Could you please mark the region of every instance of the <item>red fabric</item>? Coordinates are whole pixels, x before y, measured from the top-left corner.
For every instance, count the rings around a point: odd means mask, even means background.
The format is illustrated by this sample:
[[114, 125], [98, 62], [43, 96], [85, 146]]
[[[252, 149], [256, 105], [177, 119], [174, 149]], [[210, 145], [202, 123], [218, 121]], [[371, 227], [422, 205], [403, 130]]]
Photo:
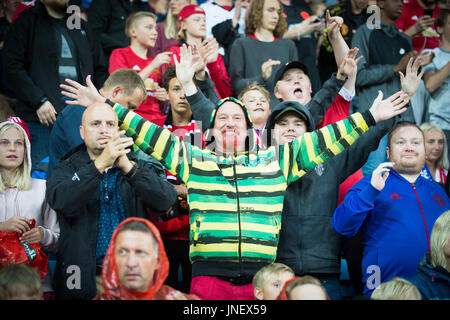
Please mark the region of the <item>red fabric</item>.
[[[147, 98], [138, 108], [135, 112], [151, 122], [162, 127], [166, 118], [159, 105], [159, 100], [154, 97], [155, 90], [159, 88], [162, 81], [162, 72], [160, 67], [158, 70], [150, 74], [150, 76], [144, 81], [147, 91]], [[109, 63], [109, 74], [121, 68], [126, 68], [135, 70], [138, 73], [154, 60], [150, 56], [146, 59], [142, 59], [134, 53], [130, 47], [119, 48], [112, 51]]]
[[440, 182], [443, 184], [447, 183], [446, 182], [447, 176], [444, 169], [445, 168], [439, 167]]
[[12, 123], [14, 123], [19, 125], [23, 128], [27, 135], [30, 143], [32, 142], [31, 139], [31, 137], [28, 126], [26, 124], [21, 118], [17, 117], [10, 117], [6, 120]]
[[29, 8], [34, 7], [35, 4], [35, 0], [27, 2], [22, 2], [17, 6], [12, 19], [12, 22], [14, 22], [23, 11]]
[[[105, 292], [95, 297], [94, 300], [170, 300], [177, 295], [182, 295], [187, 299], [198, 300], [197, 296], [184, 294], [168, 286], [162, 285], [168, 276], [169, 268], [169, 262], [166, 255], [162, 239], [158, 230], [152, 223], [145, 219], [133, 217], [125, 220], [117, 226], [112, 236], [110, 245], [103, 261], [102, 276], [102, 286]], [[153, 283], [147, 291], [141, 292], [129, 290], [121, 285], [117, 272], [114, 254], [114, 244], [117, 236], [117, 232], [122, 226], [131, 221], [139, 221], [147, 225], [153, 234], [158, 243], [159, 249], [159, 254], [158, 258], [159, 264], [155, 272]]]
[[[44, 279], [48, 270], [48, 258], [38, 243], [34, 244], [27, 244], [18, 240], [23, 234], [16, 232], [8, 232], [0, 231], [0, 266], [8, 264], [18, 264], [23, 263], [27, 264], [38, 271], [41, 279]], [[35, 220], [30, 218], [30, 229], [35, 228]]]
[[[228, 74], [223, 60], [220, 54], [218, 54], [218, 58], [215, 62], [207, 64], [207, 68], [212, 81], [215, 83], [215, 89], [220, 99], [232, 96], [233, 92], [232, 86], [231, 84], [231, 80]], [[171, 56], [171, 65], [174, 65], [174, 55], [176, 56], [179, 61], [180, 57], [180, 45], [175, 46], [171, 46], [169, 50], [173, 53]]]
[[149, 215], [152, 221], [161, 233], [164, 239], [173, 240], [189, 240], [189, 226], [190, 228], [189, 219], [189, 215], [181, 215], [167, 221], [157, 221], [155, 215]]
[[341, 120], [346, 119], [349, 115], [349, 110], [351, 101], [345, 100], [339, 93], [334, 100], [332, 104], [325, 114], [321, 122], [315, 126], [317, 130], [323, 127]]
[[[260, 41], [256, 36], [255, 34], [252, 34], [248, 35], [248, 36]], [[274, 42], [278, 40], [279, 38], [278, 37], [274, 37], [274, 41], [273, 39]]]
[[233, 286], [226, 281], [219, 279], [215, 277], [205, 276], [192, 277], [190, 294], [194, 294], [202, 300], [254, 300], [254, 292], [252, 283], [246, 285], [240, 286]]
[[[316, 127], [317, 130], [327, 125], [344, 119], [349, 116], [349, 110], [351, 102], [346, 100], [338, 93], [331, 106], [327, 111], [321, 123], [320, 122]], [[363, 178], [363, 174], [360, 168], [358, 171], [348, 177], [345, 181], [340, 184], [339, 190], [338, 205], [340, 205], [344, 199], [347, 192], [354, 184]]]
[[205, 13], [203, 9], [200, 6], [192, 4], [193, 5], [188, 5], [183, 8], [179, 13], [177, 17], [179, 22], [180, 22], [185, 19], [194, 14], [201, 14], [205, 15]]
[[[424, 15], [424, 8], [415, 0], [406, 0], [403, 5], [403, 11], [401, 16], [397, 19], [395, 23], [398, 28], [402, 31], [406, 31], [418, 21], [418, 19]], [[412, 40], [413, 49], [420, 53], [421, 49], [431, 49], [439, 47], [439, 43], [440, 37], [436, 31], [433, 23], [429, 28], [413, 37]], [[436, 5], [432, 16], [435, 20], [441, 10]]]

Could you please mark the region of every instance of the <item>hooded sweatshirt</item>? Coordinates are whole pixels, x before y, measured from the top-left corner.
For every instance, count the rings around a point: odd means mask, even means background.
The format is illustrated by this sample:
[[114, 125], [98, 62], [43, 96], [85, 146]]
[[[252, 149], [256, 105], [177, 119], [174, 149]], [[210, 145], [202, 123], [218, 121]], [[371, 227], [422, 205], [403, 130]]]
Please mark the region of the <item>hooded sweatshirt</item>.
[[[56, 213], [50, 208], [45, 199], [46, 181], [39, 179], [35, 179], [31, 178], [30, 185], [27, 190], [20, 190], [16, 188], [6, 188], [4, 192], [0, 194], [0, 222], [4, 222], [15, 216], [22, 216], [31, 219], [35, 219], [36, 223], [36, 227], [42, 227], [44, 232], [44, 236], [42, 240], [39, 244], [45, 251], [56, 253], [59, 236], [59, 226]], [[31, 174], [31, 145], [26, 131], [18, 124], [12, 120], [0, 123], [0, 129], [8, 124], [12, 124], [23, 134], [25, 141], [25, 148], [24, 161], [27, 161], [28, 176]], [[44, 280], [43, 292], [52, 291], [51, 286], [51, 280], [49, 276]]]
[[[161, 236], [157, 228], [147, 220], [139, 218], [128, 218], [118, 225], [113, 234], [111, 240], [110, 245], [103, 261], [102, 278], [102, 285], [104, 292], [93, 299], [96, 300], [173, 300], [178, 295], [182, 295], [189, 300], [198, 300], [198, 296], [192, 295], [184, 294], [168, 286], [163, 284], [167, 277], [169, 270], [169, 262], [167, 258]], [[153, 282], [146, 291], [135, 291], [127, 289], [121, 283], [117, 271], [114, 254], [115, 248], [115, 242], [118, 231], [123, 225], [132, 221], [138, 221], [144, 223], [150, 230], [157, 241], [159, 249], [158, 262], [158, 266], [155, 271]]]
[[[289, 185], [285, 193], [282, 215], [282, 225], [277, 254], [277, 261], [285, 264], [292, 268], [296, 275], [300, 275], [309, 273], [332, 274], [338, 275], [340, 271], [340, 253], [341, 243], [339, 234], [333, 229], [331, 221], [334, 211], [338, 205], [338, 200], [340, 184], [363, 165], [367, 159], [371, 151], [376, 149], [380, 140], [390, 128], [394, 120], [388, 120], [381, 122], [359, 138], [355, 143], [338, 155], [319, 165], [305, 174], [302, 178]], [[314, 121], [308, 108], [296, 102], [287, 101], [277, 105], [273, 110], [267, 121], [267, 133], [270, 138], [275, 124], [275, 119], [280, 112], [287, 108], [294, 108], [306, 118], [307, 132], [313, 131], [315, 127]], [[266, 136], [267, 141], [271, 140]]]
[[419, 290], [424, 300], [429, 300], [450, 299], [450, 272], [443, 267], [439, 265], [434, 267], [431, 262], [431, 258], [429, 253], [426, 253], [422, 259], [418, 267], [418, 273], [413, 277], [410, 280]]
[[[206, 149], [200, 149], [180, 140], [168, 131], [151, 123], [129, 110], [117, 104], [107, 101], [118, 115], [120, 125], [142, 150], [156, 158], [173, 174], [181, 178], [188, 188], [188, 202], [190, 210], [190, 259], [193, 264], [193, 276], [216, 276], [235, 277], [253, 275], [263, 266], [275, 260], [281, 224], [281, 214], [283, 207], [284, 193], [288, 185], [297, 180], [318, 164], [339, 153], [351, 144], [364, 132], [368, 130], [368, 124], [375, 124], [370, 112], [363, 114], [355, 114], [344, 120], [321, 129], [315, 132], [307, 133], [290, 143], [280, 146], [266, 149], [260, 148], [245, 106], [239, 101], [233, 98], [227, 98], [220, 101], [212, 112], [209, 130], [205, 131], [206, 139]], [[246, 139], [246, 151], [228, 155], [219, 154], [213, 151], [214, 141], [212, 131], [217, 110], [227, 101], [234, 102], [242, 108], [246, 119], [249, 135]]]

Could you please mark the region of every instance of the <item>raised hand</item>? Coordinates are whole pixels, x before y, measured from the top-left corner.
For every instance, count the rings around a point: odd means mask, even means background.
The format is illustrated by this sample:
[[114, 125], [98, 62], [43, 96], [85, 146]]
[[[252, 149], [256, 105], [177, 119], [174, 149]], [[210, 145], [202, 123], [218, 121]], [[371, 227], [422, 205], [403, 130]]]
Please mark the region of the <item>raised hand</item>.
[[164, 64], [170, 64], [171, 62], [171, 54], [173, 54], [169, 51], [165, 51], [158, 54], [155, 57], [150, 64], [152, 69], [155, 70], [157, 69]]
[[175, 66], [177, 78], [182, 85], [193, 81], [193, 78], [198, 66], [201, 62], [199, 60], [195, 61], [193, 56], [192, 49], [184, 44], [180, 49], [180, 57], [179, 61], [175, 55], [174, 58]]
[[317, 16], [312, 16], [300, 23], [295, 26], [297, 28], [297, 33], [299, 37], [311, 34], [311, 33], [322, 30], [322, 22], [314, 22], [317, 18]]
[[331, 17], [330, 14], [329, 10], [326, 10], [326, 25], [328, 37], [331, 38], [338, 36], [339, 33], [340, 35], [340, 30], [343, 24], [343, 18], [338, 16], [335, 16]]
[[60, 84], [60, 88], [64, 90], [60, 93], [72, 99], [65, 102], [71, 105], [78, 105], [86, 107], [96, 102], [105, 102], [106, 100], [98, 91], [93, 84], [91, 80], [91, 75], [87, 75], [86, 82], [87, 86], [83, 86], [77, 82], [70, 79], [65, 79], [67, 84]]
[[267, 61], [263, 63], [261, 67], [262, 75], [262, 76], [264, 80], [268, 80], [270, 77], [272, 73], [272, 70], [273, 66], [278, 65], [281, 63], [279, 60], [275, 60], [269, 59]]
[[97, 158], [94, 162], [98, 170], [102, 173], [108, 168], [112, 167], [118, 158], [123, 156], [129, 153], [132, 150], [128, 148], [134, 143], [132, 138], [128, 137], [120, 137], [125, 134], [125, 131], [116, 131], [113, 135], [107, 142], [105, 147], [102, 152]]
[[344, 59], [338, 69], [338, 74], [343, 76], [348, 77], [351, 75], [356, 76], [357, 70], [357, 65], [359, 61], [364, 57], [362, 56], [355, 60], [355, 58], [359, 50], [358, 48], [353, 48], [348, 51], [345, 56]]
[[389, 175], [390, 168], [392, 168], [393, 167], [395, 163], [393, 162], [384, 162], [386, 163], [382, 163], [373, 171], [371, 179], [371, 185], [376, 189], [380, 191], [385, 187], [385, 183]]
[[401, 84], [401, 88], [403, 92], [407, 93], [411, 98], [414, 94], [418, 88], [421, 79], [424, 73], [423, 69], [419, 74], [417, 73], [421, 65], [424, 58], [421, 54], [416, 59], [410, 58], [406, 68], [406, 76], [401, 72], [399, 72], [400, 76]]
[[369, 110], [374, 118], [376, 122], [389, 119], [406, 111], [407, 110], [406, 105], [409, 101], [409, 95], [403, 92], [404, 91], [399, 91], [386, 99], [382, 101], [383, 95], [382, 91], [379, 91], [379, 93], [373, 104]]
[[210, 38], [204, 40], [201, 45], [198, 49], [206, 65], [207, 64], [212, 63], [216, 61], [217, 61], [218, 55], [219, 45], [216, 40], [215, 38]]

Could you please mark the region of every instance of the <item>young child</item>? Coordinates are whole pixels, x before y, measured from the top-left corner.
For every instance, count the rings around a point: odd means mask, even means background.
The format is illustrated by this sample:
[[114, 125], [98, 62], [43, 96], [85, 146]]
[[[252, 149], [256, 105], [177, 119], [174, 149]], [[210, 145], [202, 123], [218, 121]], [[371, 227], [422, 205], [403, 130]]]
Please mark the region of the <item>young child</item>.
[[421, 300], [422, 298], [420, 293], [416, 286], [407, 280], [399, 277], [395, 277], [389, 281], [383, 283], [379, 286], [372, 292], [371, 299], [374, 300]]
[[137, 12], [130, 15], [127, 19], [125, 32], [130, 40], [130, 46], [113, 50], [110, 57], [109, 66], [109, 74], [121, 68], [126, 68], [135, 70], [143, 80], [145, 84], [147, 92], [147, 98], [139, 107], [136, 112], [144, 118], [160, 126], [163, 126], [165, 118], [163, 110], [164, 103], [167, 99], [167, 93], [165, 89], [161, 87], [162, 77], [161, 65], [170, 63], [170, 52], [161, 52], [153, 58], [148, 54], [148, 49], [154, 46], [157, 39], [156, 21], [156, 17], [153, 13], [147, 12]]
[[0, 300], [43, 300], [43, 295], [42, 291], [41, 280], [37, 271], [26, 264], [11, 264], [0, 269]]
[[287, 281], [284, 286], [277, 300], [329, 300], [326, 290], [321, 284], [318, 279], [309, 275], [301, 277], [296, 277]]
[[253, 284], [255, 299], [258, 300], [275, 300], [280, 293], [282, 289], [285, 282], [290, 279], [294, 277], [295, 275], [292, 269], [286, 265], [281, 263], [272, 263], [260, 269], [255, 275], [253, 279]]

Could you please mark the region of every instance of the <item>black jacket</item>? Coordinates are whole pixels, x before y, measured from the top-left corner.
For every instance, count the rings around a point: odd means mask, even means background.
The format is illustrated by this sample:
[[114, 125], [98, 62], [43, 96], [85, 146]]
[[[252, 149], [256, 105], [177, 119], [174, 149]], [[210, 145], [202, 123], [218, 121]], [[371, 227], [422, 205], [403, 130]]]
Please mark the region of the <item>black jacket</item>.
[[88, 23], [92, 30], [97, 35], [106, 56], [109, 57], [113, 49], [127, 47], [129, 44], [129, 39], [126, 37], [125, 32], [126, 19], [132, 12], [143, 11], [153, 12], [153, 11], [147, 1], [143, 2], [139, 0], [131, 2], [128, 0], [96, 0], [92, 2], [88, 12]]
[[[340, 250], [341, 246], [340, 237], [333, 229], [331, 219], [338, 202], [339, 186], [346, 178], [358, 170], [366, 162], [370, 152], [377, 148], [380, 140], [392, 126], [394, 120], [387, 120], [377, 124], [355, 141], [350, 147], [331, 159], [316, 167], [300, 179], [289, 186], [286, 190], [282, 215], [282, 224], [277, 254], [277, 261], [285, 264], [291, 267], [297, 275], [309, 273], [340, 274]], [[270, 129], [274, 127], [276, 115], [283, 109], [292, 105], [308, 117], [307, 130], [312, 131], [315, 126], [309, 110], [298, 103], [288, 102], [277, 105], [272, 111], [267, 122], [266, 128]]]
[[[60, 163], [54, 170], [51, 177], [47, 182], [46, 196], [50, 206], [57, 212], [60, 226], [59, 248], [55, 273], [55, 291], [57, 299], [92, 299], [96, 294], [96, 284], [95, 280], [96, 268], [96, 256], [97, 224], [99, 213], [99, 186], [103, 175], [98, 171], [88, 154], [84, 144], [73, 149], [63, 157]], [[158, 177], [155, 171], [146, 161], [137, 160], [138, 170], [133, 177], [119, 175], [121, 193], [127, 217], [134, 217], [149, 218], [148, 208], [153, 214], [161, 215], [175, 203], [177, 196], [173, 187], [166, 181]]]
[[[3, 53], [3, 60], [6, 79], [15, 92], [17, 99], [16, 114], [26, 121], [39, 121], [35, 111], [45, 102], [46, 97], [59, 113], [65, 106], [62, 100], [58, 67], [58, 55], [56, 38], [51, 19], [42, 3], [37, 2], [35, 7], [25, 10], [12, 24], [6, 38]], [[80, 78], [84, 81], [87, 75], [92, 75], [94, 84], [98, 87], [102, 86], [108, 75], [104, 57], [101, 48], [87, 28], [85, 22], [81, 19], [81, 29], [66, 29], [77, 50], [76, 54], [79, 64]]]

